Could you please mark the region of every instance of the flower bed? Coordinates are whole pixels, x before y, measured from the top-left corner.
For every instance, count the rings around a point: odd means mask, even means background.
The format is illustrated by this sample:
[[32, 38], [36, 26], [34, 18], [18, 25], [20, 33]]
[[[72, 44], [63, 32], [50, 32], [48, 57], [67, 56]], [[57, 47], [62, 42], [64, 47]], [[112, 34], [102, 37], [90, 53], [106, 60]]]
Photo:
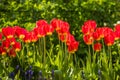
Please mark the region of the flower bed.
[[[46, 20], [40, 20], [36, 22], [36, 24], [35, 28], [29, 31], [19, 26], [15, 26], [9, 27], [11, 26], [4, 27], [1, 29], [0, 38], [1, 42], [0, 51], [0, 75], [1, 79], [24, 80], [69, 80], [96, 79], [110, 80], [110, 79], [114, 80], [118, 80], [119, 78], [119, 73], [118, 73], [120, 69], [119, 64], [119, 60], [120, 52], [119, 48], [120, 28], [120, 24], [116, 25], [114, 30], [111, 28], [104, 26], [106, 27], [97, 27], [97, 23], [93, 20], [89, 20], [84, 23], [81, 30], [82, 32], [83, 40], [88, 48], [88, 50], [86, 50], [86, 57], [82, 59], [78, 59], [75, 52], [81, 47], [78, 48], [80, 42], [75, 40], [75, 38], [69, 31], [70, 27], [69, 23], [66, 22], [58, 19], [54, 19], [52, 20], [51, 21], [49, 25]], [[54, 44], [53, 37], [58, 37], [56, 41], [58, 41], [57, 44]]]

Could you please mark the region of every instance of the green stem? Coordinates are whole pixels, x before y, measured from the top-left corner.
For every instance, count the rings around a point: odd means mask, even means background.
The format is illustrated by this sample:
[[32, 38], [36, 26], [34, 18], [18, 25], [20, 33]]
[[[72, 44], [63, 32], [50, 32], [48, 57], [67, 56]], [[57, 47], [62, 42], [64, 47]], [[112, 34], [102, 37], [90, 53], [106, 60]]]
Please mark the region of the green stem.
[[119, 58], [120, 56], [120, 47], [119, 40], [117, 40], [117, 44], [118, 54], [118, 60], [120, 60]]
[[90, 49], [90, 45], [88, 45], [88, 50], [89, 54], [88, 54], [90, 62], [91, 62], [91, 54]]
[[74, 54], [75, 66], [77, 64], [78, 67], [76, 56], [75, 52]]
[[[21, 65], [23, 69], [24, 63], [24, 50], [25, 46], [24, 46], [23, 42], [21, 42], [22, 47], [21, 56], [20, 54], [21, 61]], [[18, 55], [19, 57], [19, 54]]]
[[94, 54], [94, 41], [92, 44], [93, 56]]
[[104, 55], [105, 53], [105, 48], [104, 39], [102, 39], [103, 51]]
[[36, 58], [35, 49], [35, 45], [36, 44], [32, 43], [33, 49], [33, 54], [34, 64], [36, 62]]
[[45, 37], [43, 37], [44, 41], [44, 66], [45, 68], [46, 60], [46, 41]]
[[112, 69], [112, 57], [111, 48], [112, 47], [108, 46], [109, 53], [109, 57], [110, 63], [109, 64], [109, 68]]
[[96, 53], [98, 54], [98, 63], [101, 69], [101, 60], [102, 54], [101, 56], [100, 52]]
[[[38, 43], [37, 47], [36, 45], [37, 49], [37, 59], [41, 62], [43, 62], [43, 58], [42, 49], [42, 43], [41, 45], [42, 41], [41, 38], [39, 38]], [[40, 57], [40, 55], [41, 55], [41, 56]]]
[[[89, 58], [88, 60], [89, 60], [89, 65], [88, 65], [91, 71], [92, 65], [91, 65], [91, 52], [90, 52], [90, 45], [88, 45], [88, 51], [89, 53], [88, 53], [88, 58]], [[92, 72], [90, 71], [90, 72]]]

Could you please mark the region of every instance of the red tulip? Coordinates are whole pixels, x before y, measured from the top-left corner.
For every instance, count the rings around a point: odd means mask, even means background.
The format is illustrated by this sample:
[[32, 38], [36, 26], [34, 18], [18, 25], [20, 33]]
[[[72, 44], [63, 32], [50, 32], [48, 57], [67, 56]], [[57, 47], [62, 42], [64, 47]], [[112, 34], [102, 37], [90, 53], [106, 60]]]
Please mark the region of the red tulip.
[[30, 43], [31, 41], [31, 37], [30, 39], [31, 36], [29, 32], [25, 35], [25, 36], [23, 40], [25, 43]]
[[2, 39], [2, 33], [0, 31], [0, 42]]
[[112, 33], [113, 35], [113, 30], [111, 28], [107, 27], [103, 27], [104, 33], [104, 37]]
[[111, 32], [110, 34], [104, 37], [104, 41], [107, 46], [112, 46], [114, 43], [115, 38], [113, 34]]
[[[117, 24], [114, 29], [114, 33], [115, 31], [116, 36], [120, 38], [120, 24]], [[115, 38], [115, 40], [116, 40], [116, 39]]]
[[38, 20], [36, 23], [36, 27], [41, 27], [46, 25], [47, 23], [47, 21], [43, 20]]
[[2, 47], [7, 50], [10, 46], [10, 41], [7, 39], [6, 39], [2, 41]]
[[94, 51], [99, 52], [101, 50], [102, 46], [102, 44], [100, 43], [95, 43], [94, 46]]
[[36, 34], [38, 38], [43, 37], [47, 34], [45, 28], [46, 26], [47, 28], [48, 24], [45, 20], [40, 20], [36, 22], [36, 27], [34, 28], [35, 34]]
[[10, 45], [14, 45], [16, 41], [17, 40], [13, 37], [14, 38], [6, 38], [6, 41], [7, 39], [10, 43]]
[[95, 41], [96, 39], [98, 42], [101, 38], [100, 33], [98, 33], [97, 31], [93, 33], [93, 37]]
[[66, 44], [69, 45], [71, 45], [69, 44], [75, 41], [75, 40], [74, 36], [72, 34], [68, 33], [66, 36]]
[[9, 52], [8, 51], [8, 55], [12, 57], [16, 57], [16, 53], [14, 49], [15, 48], [11, 48]]
[[77, 51], [78, 49], [79, 42], [75, 41], [73, 42], [71, 42], [68, 47], [68, 51], [69, 53], [73, 53]]
[[84, 42], [88, 45], [91, 45], [92, 44], [94, 40], [92, 34], [87, 34], [89, 35], [84, 35], [83, 38]]
[[38, 28], [34, 28], [34, 31], [38, 38], [43, 37], [46, 35], [45, 27], [36, 27]]
[[6, 54], [6, 50], [1, 46], [0, 47], [0, 53], [1, 55], [5, 55]]
[[13, 38], [13, 37], [15, 33], [14, 29], [12, 27], [8, 26], [9, 27], [2, 28], [2, 31], [3, 35], [7, 38]]
[[52, 35], [53, 31], [54, 31], [54, 27], [51, 25], [47, 25], [46, 24], [45, 29], [47, 35]]
[[117, 31], [113, 32], [114, 34], [115, 40], [118, 40], [120, 37], [120, 33]]
[[38, 39], [37, 35], [35, 33], [33, 29], [31, 32], [30, 30], [30, 38], [32, 42], [36, 42]]
[[63, 22], [59, 25], [61, 26], [59, 30], [56, 30], [59, 35], [63, 34], [66, 35], [69, 31], [69, 24], [67, 22]]
[[27, 33], [28, 31], [23, 28], [19, 27], [20, 26], [16, 26], [14, 27], [15, 31], [15, 35], [16, 34], [18, 38], [23, 39]]
[[120, 31], [120, 24], [118, 24], [114, 27], [115, 31]]
[[100, 39], [103, 38], [104, 38], [104, 31], [105, 31], [104, 27], [100, 27], [102, 28], [96, 28], [96, 31], [95, 31], [98, 35]]
[[58, 19], [54, 19], [50, 21], [52, 22], [50, 24], [57, 30], [59, 30], [61, 27], [61, 23], [62, 25], [63, 21]]
[[13, 46], [14, 50], [17, 52], [21, 50], [21, 44], [19, 42], [15, 42], [15, 44]]
[[66, 35], [60, 34], [62, 35], [58, 35], [60, 41], [61, 40], [62, 42], [66, 42]]
[[86, 21], [82, 27], [82, 31], [84, 35], [88, 34], [93, 33], [95, 29], [97, 26], [96, 22], [92, 20], [87, 20], [89, 21]]

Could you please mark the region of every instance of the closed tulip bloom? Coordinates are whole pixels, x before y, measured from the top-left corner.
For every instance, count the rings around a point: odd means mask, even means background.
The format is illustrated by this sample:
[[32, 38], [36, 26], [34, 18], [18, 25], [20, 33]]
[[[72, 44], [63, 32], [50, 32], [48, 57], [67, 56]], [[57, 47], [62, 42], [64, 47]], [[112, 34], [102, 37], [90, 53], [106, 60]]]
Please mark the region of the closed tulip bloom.
[[12, 57], [16, 57], [16, 53], [14, 48], [11, 48], [9, 52], [8, 51], [8, 55]]
[[19, 27], [20, 26], [15, 26], [14, 28], [16, 36], [21, 39], [23, 39], [27, 33], [28, 31], [23, 28]]
[[43, 20], [38, 20], [36, 23], [36, 27], [34, 29], [35, 33], [37, 34], [38, 38], [43, 37], [45, 37], [46, 33], [45, 27], [49, 25], [48, 24], [47, 21]]
[[21, 44], [19, 42], [15, 42], [15, 45], [14, 43], [13, 47], [15, 50], [17, 52], [21, 50]]
[[7, 39], [6, 39], [2, 41], [2, 47], [7, 50], [10, 46], [10, 41]]
[[54, 31], [54, 27], [53, 26], [48, 24], [49, 25], [45, 26], [45, 30], [47, 35], [52, 35], [52, 34]]
[[68, 44], [68, 51], [69, 53], [73, 53], [77, 51], [78, 49], [79, 42], [75, 41], [73, 42], [71, 42], [69, 46]]
[[7, 39], [10, 43], [10, 45], [14, 45], [16, 41], [17, 40], [13, 37], [14, 38], [6, 38], [6, 41]]
[[66, 44], [69, 45], [71, 45], [69, 44], [75, 41], [75, 40], [74, 36], [72, 34], [68, 33], [66, 36]]
[[107, 27], [103, 27], [104, 32], [104, 36], [106, 36], [110, 34], [113, 34], [113, 30], [111, 28]]
[[94, 40], [95, 40], [99, 41], [101, 38], [100, 34], [98, 32], [94, 32], [93, 35]]
[[5, 55], [6, 54], [6, 50], [1, 46], [0, 47], [0, 53], [1, 55]]
[[107, 46], [112, 46], [114, 43], [115, 38], [112, 33], [104, 37], [104, 41]]
[[91, 45], [92, 44], [94, 40], [92, 34], [87, 34], [89, 35], [84, 35], [83, 38], [84, 42], [88, 45]]
[[[118, 24], [114, 27], [114, 31], [117, 37], [118, 35], [120, 39], [120, 24]], [[115, 40], [116, 40], [116, 39], [115, 38]]]
[[117, 24], [114, 28], [115, 31], [120, 31], [120, 24]]
[[36, 23], [36, 27], [40, 27], [46, 25], [47, 23], [47, 21], [45, 20], [38, 20]]
[[25, 36], [23, 40], [25, 43], [30, 43], [31, 41], [30, 35], [31, 36], [29, 32], [25, 35]]
[[2, 34], [7, 38], [13, 38], [13, 37], [15, 33], [14, 29], [12, 27], [8, 26], [9, 27], [2, 28]]
[[[95, 33], [97, 33], [97, 34], [101, 40], [102, 37], [103, 39], [104, 37], [104, 31], [105, 31], [104, 27], [98, 27], [100, 28], [96, 28]], [[99, 40], [99, 39], [98, 38], [98, 40]]]
[[46, 33], [45, 28], [44, 26], [40, 26], [42, 27], [38, 27], [34, 28], [34, 31], [38, 38], [45, 37]]
[[33, 29], [31, 32], [30, 30], [30, 38], [32, 42], [36, 42], [38, 39], [37, 35], [35, 33]]
[[86, 21], [82, 27], [82, 32], [84, 35], [88, 34], [93, 33], [95, 29], [97, 26], [96, 22], [93, 20], [89, 20], [87, 21]]
[[98, 52], [101, 51], [102, 45], [101, 43], [95, 43], [94, 46], [94, 51]]
[[69, 27], [70, 27], [68, 23], [63, 21], [60, 25], [61, 27], [57, 30], [56, 30], [59, 35], [64, 34], [65, 36], [68, 32], [69, 34]]
[[60, 41], [65, 42], [66, 40], [66, 36], [62, 34], [60, 35], [58, 35]]
[[0, 42], [2, 39], [2, 33], [0, 31]]
[[115, 40], [118, 40], [120, 37], [120, 33], [117, 31], [113, 32], [114, 34]]
[[56, 31], [60, 29], [62, 27], [61, 23], [62, 25], [63, 21], [58, 19], [52, 19], [50, 24], [56, 29]]

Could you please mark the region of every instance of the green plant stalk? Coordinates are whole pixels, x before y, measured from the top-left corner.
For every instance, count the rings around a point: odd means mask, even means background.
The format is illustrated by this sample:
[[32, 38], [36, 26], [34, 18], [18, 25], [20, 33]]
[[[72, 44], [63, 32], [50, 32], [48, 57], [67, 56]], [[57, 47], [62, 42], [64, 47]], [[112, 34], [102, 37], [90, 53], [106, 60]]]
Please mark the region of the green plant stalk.
[[45, 37], [43, 37], [44, 43], [44, 62], [43, 63], [45, 68], [46, 60], [46, 41]]
[[119, 45], [119, 40], [117, 40], [117, 45], [118, 53], [119, 57], [118, 55], [118, 62], [120, 59], [119, 60], [120, 55], [120, 45], [119, 47], [120, 43]]
[[100, 52], [99, 52], [95, 54], [98, 54], [98, 60], [99, 68], [101, 68], [101, 58], [102, 56]]
[[35, 50], [36, 52], [35, 48], [35, 45], [36, 44], [32, 43], [33, 49], [33, 54], [34, 64], [36, 61], [36, 57]]
[[92, 44], [93, 55], [94, 57], [94, 41]]
[[105, 48], [104, 39], [102, 39], [103, 51], [104, 55], [105, 53]]
[[[22, 57], [21, 61], [21, 65], [23, 69], [24, 63], [24, 51], [25, 45], [24, 47], [23, 42], [21, 42], [22, 46], [22, 49], [20, 57], [21, 59]], [[19, 57], [19, 54], [18, 55]]]
[[61, 63], [62, 63], [62, 65], [64, 64], [62, 62], [63, 62], [64, 60], [66, 64], [67, 57], [67, 53], [68, 55], [67, 50], [67, 46], [65, 41], [64, 43], [64, 54], [62, 51], [62, 61]]
[[42, 59], [38, 61], [42, 62], [42, 60], [43, 59], [39, 58], [40, 53], [42, 57], [40, 45], [41, 45], [41, 38], [39, 38], [38, 43], [37, 49], [38, 47], [37, 52], [37, 59]]
[[91, 60], [91, 56], [90, 45], [88, 45], [88, 52], [89, 50], [88, 57], [88, 62], [86, 62], [90, 65], [87, 65], [88, 71], [90, 68], [90, 74], [91, 72], [92, 66], [91, 62], [92, 64]]
[[18, 53], [16, 53], [18, 60], [19, 61], [21, 66], [22, 66], [22, 60], [20, 60], [20, 57]]
[[109, 67], [112, 71], [112, 55], [111, 50], [111, 46], [108, 46], [109, 54], [109, 61], [110, 59], [109, 65]]
[[77, 63], [77, 67], [79, 64], [77, 62], [76, 54], [74, 52], [74, 54], [75, 66]]
[[91, 54], [90, 49], [90, 45], [88, 45], [88, 49], [89, 53], [88, 54], [90, 55], [88, 55], [90, 63], [91, 65]]
[[65, 51], [64, 47], [64, 43], [62, 41], [61, 44], [61, 48], [60, 49], [62, 52], [61, 57], [59, 54], [60, 62], [58, 63], [62, 64], [62, 62], [64, 59]]

